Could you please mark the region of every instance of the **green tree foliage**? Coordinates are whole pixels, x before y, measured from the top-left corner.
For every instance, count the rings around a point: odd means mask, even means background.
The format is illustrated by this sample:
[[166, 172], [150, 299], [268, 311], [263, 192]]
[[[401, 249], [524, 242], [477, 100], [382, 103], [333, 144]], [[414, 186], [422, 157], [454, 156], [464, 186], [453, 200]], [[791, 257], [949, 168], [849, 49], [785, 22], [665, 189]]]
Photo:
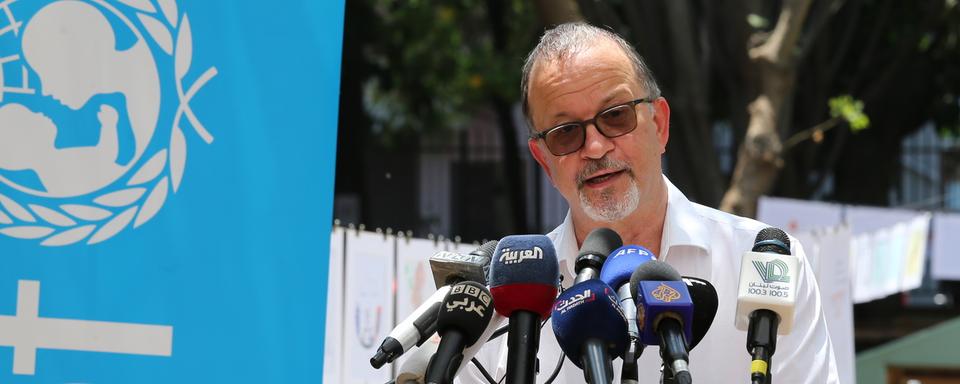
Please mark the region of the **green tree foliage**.
[[[501, 17], [505, 30], [493, 31], [489, 5], [487, 1], [470, 0], [443, 2], [413, 0], [409, 1], [367, 0], [377, 17], [369, 23], [381, 38], [365, 46], [366, 59], [375, 65], [376, 73], [364, 83], [364, 106], [373, 120], [373, 131], [388, 140], [391, 134], [410, 131], [434, 135], [447, 133], [456, 128], [494, 96], [511, 101], [519, 98], [519, 71], [524, 55], [538, 31], [530, 27], [536, 23], [529, 4], [523, 1], [506, 2]], [[503, 47], [496, 46], [495, 32], [508, 36]]]

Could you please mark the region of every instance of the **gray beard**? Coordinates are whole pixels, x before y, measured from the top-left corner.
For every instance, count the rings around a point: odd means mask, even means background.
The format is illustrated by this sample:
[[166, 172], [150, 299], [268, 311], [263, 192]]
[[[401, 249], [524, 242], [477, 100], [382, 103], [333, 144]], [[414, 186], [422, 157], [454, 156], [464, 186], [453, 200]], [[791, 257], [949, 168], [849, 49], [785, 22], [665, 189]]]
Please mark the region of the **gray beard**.
[[638, 186], [633, 178], [630, 178], [628, 188], [622, 196], [616, 196], [612, 191], [608, 190], [601, 191], [592, 201], [587, 196], [581, 188], [578, 192], [580, 202], [584, 212], [591, 220], [599, 222], [610, 222], [619, 221], [635, 211], [639, 204], [640, 199]]

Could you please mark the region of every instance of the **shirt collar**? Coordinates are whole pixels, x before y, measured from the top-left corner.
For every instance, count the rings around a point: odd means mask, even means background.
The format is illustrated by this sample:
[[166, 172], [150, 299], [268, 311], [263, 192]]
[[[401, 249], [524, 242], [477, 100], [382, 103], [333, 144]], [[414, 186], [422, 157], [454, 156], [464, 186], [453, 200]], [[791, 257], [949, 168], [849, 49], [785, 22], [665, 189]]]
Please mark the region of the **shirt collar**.
[[681, 191], [670, 182], [667, 178], [663, 176], [668, 192], [668, 202], [660, 249], [662, 254], [668, 255], [671, 249], [678, 246], [693, 246], [708, 252], [709, 231], [705, 228], [704, 218], [696, 212], [694, 203], [690, 202]]
[[[674, 247], [687, 246], [700, 248], [706, 253], [709, 249], [707, 244], [709, 232], [706, 228], [702, 218], [695, 210], [695, 205], [687, 199], [683, 193], [664, 176], [662, 176], [668, 191], [668, 200], [663, 232], [661, 240], [661, 259], [666, 258]], [[565, 271], [567, 275], [573, 276], [578, 249], [570, 211], [568, 211], [563, 223], [550, 234], [555, 236], [554, 241], [557, 248], [558, 258], [565, 266], [561, 264], [561, 271]], [[572, 283], [565, 280], [565, 286]]]

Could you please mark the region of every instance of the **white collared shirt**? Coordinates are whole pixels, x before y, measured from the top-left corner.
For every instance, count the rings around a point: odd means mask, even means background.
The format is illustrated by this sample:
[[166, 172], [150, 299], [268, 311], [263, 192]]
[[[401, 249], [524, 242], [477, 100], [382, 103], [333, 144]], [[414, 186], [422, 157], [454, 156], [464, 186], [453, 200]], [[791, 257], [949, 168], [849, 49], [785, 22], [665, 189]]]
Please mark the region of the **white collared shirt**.
[[[719, 297], [719, 305], [714, 322], [704, 338], [690, 354], [690, 370], [695, 383], [749, 383], [750, 357], [746, 348], [746, 332], [737, 330], [734, 325], [739, 274], [742, 254], [751, 249], [758, 231], [768, 226], [754, 220], [736, 216], [691, 202], [664, 176], [668, 191], [668, 202], [660, 248], [662, 254], [658, 259], [671, 265], [682, 275], [706, 279], [715, 286]], [[776, 351], [772, 360], [772, 377], [774, 382], [796, 384], [839, 383], [835, 357], [822, 310], [819, 289], [802, 247], [796, 239], [791, 236], [792, 252], [801, 262], [793, 332], [778, 338]], [[574, 261], [579, 252], [569, 211], [563, 223], [547, 235], [555, 246], [565, 289], [574, 281]], [[537, 383], [544, 383], [552, 373], [561, 354], [549, 320], [541, 329]], [[507, 362], [507, 337], [503, 336], [484, 345], [475, 357], [498, 381], [505, 375]], [[648, 345], [638, 361], [640, 383], [659, 383], [661, 361], [657, 347]], [[567, 359], [554, 383], [563, 384], [584, 382], [583, 372]], [[458, 383], [488, 383], [473, 364], [467, 364], [458, 375]], [[615, 383], [620, 383], [620, 362], [618, 358], [614, 363]], [[497, 315], [496, 320], [505, 326], [506, 320]]]

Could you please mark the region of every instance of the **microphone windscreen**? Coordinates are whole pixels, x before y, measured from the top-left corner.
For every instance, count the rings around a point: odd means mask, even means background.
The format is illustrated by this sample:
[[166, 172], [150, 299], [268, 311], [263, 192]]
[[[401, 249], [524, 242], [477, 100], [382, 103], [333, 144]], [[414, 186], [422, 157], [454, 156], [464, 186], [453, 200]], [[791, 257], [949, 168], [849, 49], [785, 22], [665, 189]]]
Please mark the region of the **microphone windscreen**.
[[677, 281], [681, 280], [681, 275], [675, 269], [665, 262], [655, 260], [644, 263], [634, 270], [630, 278], [631, 291], [636, 299], [637, 292], [639, 281]]
[[515, 311], [520, 310], [534, 312], [545, 318], [549, 313], [555, 297], [560, 276], [556, 252], [552, 242], [545, 235], [513, 235], [502, 238], [498, 244], [491, 263], [488, 281], [494, 298], [496, 311], [507, 318]]
[[464, 335], [466, 348], [472, 345], [478, 340], [490, 321], [493, 313], [492, 297], [489, 291], [481, 284], [470, 281], [465, 281], [452, 286], [450, 291], [444, 299], [437, 320], [438, 332], [442, 337], [447, 331], [455, 329]]
[[790, 255], [790, 242], [789, 238], [785, 232], [778, 228], [772, 227], [768, 227], [761, 230], [755, 238], [755, 243], [752, 249], [753, 252], [768, 253], [776, 253], [784, 255]]
[[705, 280], [693, 277], [683, 277], [682, 279], [686, 285], [694, 306], [693, 312], [692, 331], [692, 339], [689, 343], [689, 349], [693, 349], [703, 338], [709, 330], [715, 317], [718, 307], [718, 295], [714, 286], [709, 282]]
[[492, 240], [483, 244], [471, 253], [472, 254], [489, 257], [493, 258], [492, 257], [495, 252], [498, 242], [497, 240]]
[[627, 245], [619, 248], [610, 253], [603, 265], [600, 274], [600, 279], [608, 285], [616, 289], [622, 285], [630, 281], [633, 272], [641, 265], [656, 258], [653, 253], [643, 247], [635, 245]]
[[608, 255], [614, 250], [622, 246], [622, 239], [616, 232], [608, 228], [597, 228], [590, 232], [584, 240], [581, 246], [578, 256], [591, 255], [597, 255], [605, 258]]
[[590, 279], [574, 285], [559, 295], [552, 311], [552, 326], [559, 345], [563, 351], [577, 367], [582, 368], [582, 348], [589, 338], [603, 341], [612, 357], [622, 357], [626, 349], [629, 338], [625, 316], [618, 304], [619, 300], [614, 290], [604, 282], [596, 279]]

